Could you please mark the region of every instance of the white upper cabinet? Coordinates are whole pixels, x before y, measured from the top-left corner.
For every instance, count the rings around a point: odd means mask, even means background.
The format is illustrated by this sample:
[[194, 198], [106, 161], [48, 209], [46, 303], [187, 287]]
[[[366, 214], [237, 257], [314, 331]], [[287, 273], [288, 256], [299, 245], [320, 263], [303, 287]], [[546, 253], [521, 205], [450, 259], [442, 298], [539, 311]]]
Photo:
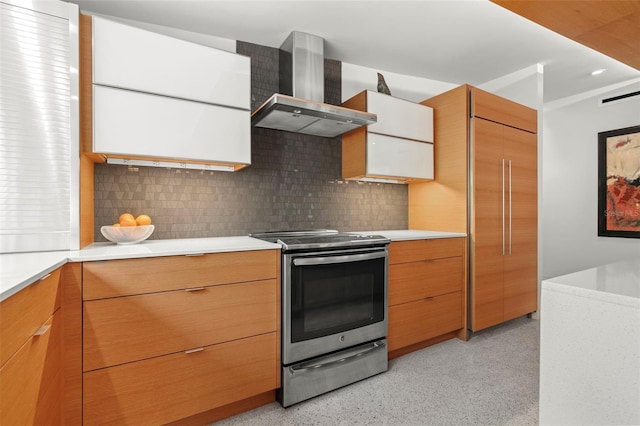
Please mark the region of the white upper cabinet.
[[251, 164], [250, 87], [250, 58], [93, 16], [91, 20], [92, 62], [91, 70], [93, 131], [90, 151], [106, 158], [107, 162], [135, 161], [139, 164], [163, 166], [179, 163], [179, 167], [195, 168], [220, 166], [217, 170], [235, 171]]
[[250, 58], [237, 54], [182, 40], [93, 16], [93, 83], [102, 85], [151, 93], [250, 110]]
[[369, 132], [392, 136], [400, 138], [411, 139], [426, 142], [433, 142], [433, 109], [423, 105], [375, 92], [367, 91], [366, 96], [367, 108], [367, 112], [377, 114], [378, 118], [377, 122], [368, 126], [367, 128]]
[[79, 248], [79, 161], [78, 46], [78, 6], [64, 1], [33, 2], [17, 1], [0, 1], [0, 8], [0, 200], [0, 253], [30, 252], [64, 250], [75, 250]]
[[94, 150], [110, 156], [126, 158], [130, 156], [139, 157], [146, 157], [153, 152], [153, 157], [158, 159], [196, 161], [211, 160], [220, 163], [231, 164], [246, 163], [251, 155], [249, 143], [229, 143], [234, 141], [250, 140], [250, 117], [241, 110], [214, 105], [137, 92], [106, 87], [96, 85], [93, 92], [94, 102]]
[[344, 102], [342, 106], [377, 114], [377, 122], [366, 127], [342, 135], [342, 174], [344, 179], [385, 181], [392, 183], [407, 183], [434, 180], [434, 141], [433, 108], [372, 91], [363, 91]]
[[366, 159], [367, 163], [366, 170], [367, 175], [374, 177], [398, 179], [432, 180], [434, 178], [433, 171], [433, 144], [425, 143], [378, 134], [370, 133], [367, 138]]

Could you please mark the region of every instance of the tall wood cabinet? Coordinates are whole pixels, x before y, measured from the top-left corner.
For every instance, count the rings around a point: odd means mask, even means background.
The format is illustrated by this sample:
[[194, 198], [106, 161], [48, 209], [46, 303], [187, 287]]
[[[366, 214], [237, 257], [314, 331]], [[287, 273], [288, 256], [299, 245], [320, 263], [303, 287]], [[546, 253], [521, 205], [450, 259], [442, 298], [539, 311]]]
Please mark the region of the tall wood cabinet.
[[465, 85], [422, 102], [435, 109], [435, 131], [438, 144], [435, 181], [409, 185], [409, 228], [464, 232], [470, 236], [468, 245], [469, 273], [469, 314], [467, 320], [467, 329], [477, 331], [537, 310], [537, 114], [535, 110], [470, 86]]

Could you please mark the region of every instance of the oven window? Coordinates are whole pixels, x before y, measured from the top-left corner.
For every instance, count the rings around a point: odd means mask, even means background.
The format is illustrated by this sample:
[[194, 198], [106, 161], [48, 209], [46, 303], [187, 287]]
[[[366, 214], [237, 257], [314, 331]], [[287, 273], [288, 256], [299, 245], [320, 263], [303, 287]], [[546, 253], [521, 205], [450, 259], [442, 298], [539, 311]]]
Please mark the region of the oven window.
[[385, 258], [363, 261], [318, 265], [294, 266], [292, 270], [291, 305], [291, 325], [292, 343], [342, 332], [378, 322], [384, 320]]

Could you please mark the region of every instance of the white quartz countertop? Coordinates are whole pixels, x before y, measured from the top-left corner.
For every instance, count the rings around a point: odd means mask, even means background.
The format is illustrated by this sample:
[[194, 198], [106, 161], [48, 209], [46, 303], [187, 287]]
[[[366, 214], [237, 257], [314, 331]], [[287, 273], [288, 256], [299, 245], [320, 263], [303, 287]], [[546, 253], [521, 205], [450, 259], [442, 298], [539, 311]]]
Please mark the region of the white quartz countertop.
[[4, 300], [59, 267], [70, 261], [75, 262], [123, 259], [223, 252], [278, 249], [280, 245], [267, 242], [244, 236], [232, 237], [201, 238], [164, 240], [149, 240], [133, 245], [119, 245], [112, 243], [94, 243], [81, 250], [73, 251], [40, 252], [7, 254], [0, 255], [0, 301]]
[[575, 294], [615, 302], [625, 302], [640, 306], [640, 258], [636, 258], [603, 265], [569, 274], [548, 279], [542, 281], [543, 288]]
[[[71, 251], [41, 252], [9, 254], [0, 254], [0, 301], [4, 300], [52, 271], [68, 262], [100, 261], [122, 259], [209, 253], [239, 251], [279, 249], [281, 245], [267, 242], [246, 236], [199, 238], [163, 240], [148, 240], [134, 245], [117, 245], [113, 243], [94, 243], [81, 250]], [[384, 230], [357, 232], [359, 234], [382, 235], [394, 241], [443, 238], [465, 237], [467, 234], [433, 231], [401, 230]]]
[[357, 234], [366, 235], [381, 235], [393, 241], [419, 240], [424, 239], [451, 238], [466, 237], [466, 233], [443, 232], [439, 231], [417, 230], [380, 230], [378, 231], [364, 231], [356, 232]]
[[69, 260], [74, 261], [93, 261], [151, 257], [223, 252], [279, 249], [280, 245], [245, 236], [235, 237], [196, 238], [188, 239], [154, 240], [148, 240], [141, 243], [130, 245], [117, 245], [113, 243], [94, 243], [81, 250], [70, 252]]
[[5, 254], [0, 255], [0, 301], [4, 300], [63, 265], [68, 261], [70, 251], [53, 251], [51, 252], [39, 252], [27, 253]]

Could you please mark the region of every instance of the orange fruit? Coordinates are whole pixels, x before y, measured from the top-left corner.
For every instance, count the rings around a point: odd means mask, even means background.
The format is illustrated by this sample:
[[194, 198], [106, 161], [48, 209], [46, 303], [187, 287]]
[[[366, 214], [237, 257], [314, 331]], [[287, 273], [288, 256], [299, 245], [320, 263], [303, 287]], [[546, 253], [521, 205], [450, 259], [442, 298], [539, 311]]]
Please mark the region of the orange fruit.
[[116, 223], [111, 226], [115, 227], [120, 227], [120, 224], [118, 223]]
[[124, 213], [119, 216], [118, 222], [122, 222], [125, 219], [134, 219], [135, 221], [135, 217], [132, 214], [128, 213]]
[[128, 226], [137, 226], [134, 216], [129, 213], [125, 213], [119, 216], [119, 223], [121, 227]]
[[151, 219], [148, 215], [142, 214], [135, 218], [135, 221], [137, 225], [142, 226], [149, 225], [152, 223]]

